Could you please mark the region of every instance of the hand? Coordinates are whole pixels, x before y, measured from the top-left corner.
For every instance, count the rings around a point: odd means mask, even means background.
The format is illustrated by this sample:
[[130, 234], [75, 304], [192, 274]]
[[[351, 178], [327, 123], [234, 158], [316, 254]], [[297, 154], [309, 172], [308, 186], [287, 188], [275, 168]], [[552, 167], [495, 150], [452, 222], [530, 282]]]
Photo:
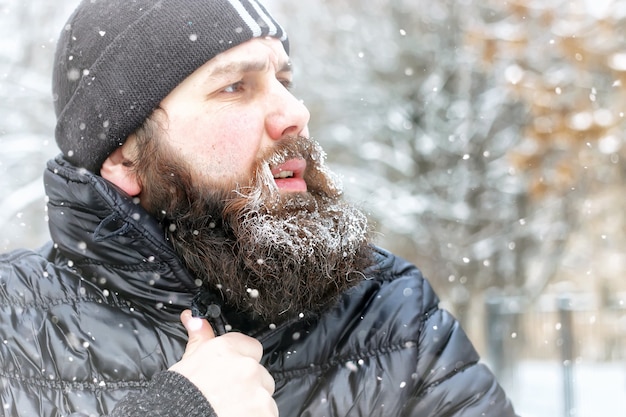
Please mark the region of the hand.
[[239, 333], [229, 333], [216, 337], [209, 323], [203, 319], [192, 317], [190, 310], [185, 310], [181, 315], [181, 321], [187, 330], [189, 338], [184, 355], [180, 361], [172, 366], [169, 370], [180, 373], [197, 386], [212, 406], [218, 417], [263, 416], [279, 416], [277, 405], [272, 397], [275, 387], [274, 380], [266, 369], [259, 363], [263, 352], [263, 347], [257, 340]]

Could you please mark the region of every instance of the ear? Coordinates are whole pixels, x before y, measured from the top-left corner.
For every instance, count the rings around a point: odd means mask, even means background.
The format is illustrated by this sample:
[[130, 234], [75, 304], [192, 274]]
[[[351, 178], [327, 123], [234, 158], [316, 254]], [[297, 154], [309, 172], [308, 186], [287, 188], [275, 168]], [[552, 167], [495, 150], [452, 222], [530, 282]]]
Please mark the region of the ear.
[[115, 150], [104, 162], [100, 171], [101, 176], [117, 186], [129, 195], [136, 196], [140, 194], [141, 190], [141, 186], [134, 172], [131, 167], [130, 160], [126, 155], [131, 154], [130, 149], [135, 145], [131, 137], [120, 147]]

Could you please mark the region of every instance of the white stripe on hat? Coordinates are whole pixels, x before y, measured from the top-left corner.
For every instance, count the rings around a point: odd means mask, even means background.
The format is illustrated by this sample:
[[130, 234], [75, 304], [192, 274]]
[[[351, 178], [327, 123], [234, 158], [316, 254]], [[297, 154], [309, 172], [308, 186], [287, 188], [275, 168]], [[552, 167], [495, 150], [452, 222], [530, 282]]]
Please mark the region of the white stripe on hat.
[[287, 40], [288, 36], [284, 28], [279, 25], [273, 18], [257, 0], [251, 0], [255, 9], [259, 15], [266, 23], [270, 29], [272, 35], [277, 35], [280, 30], [281, 36], [279, 40], [283, 42]]
[[229, 0], [229, 1], [233, 7], [248, 26], [253, 33], [253, 37], [257, 37], [261, 36], [262, 32], [261, 28], [255, 20], [248, 12], [245, 8], [243, 4], [238, 0]]
[[267, 15], [256, 1], [252, 0], [250, 2], [261, 19], [267, 24], [269, 31], [268, 35], [273, 36], [275, 36], [278, 32], [276, 25], [273, 23], [271, 18]]

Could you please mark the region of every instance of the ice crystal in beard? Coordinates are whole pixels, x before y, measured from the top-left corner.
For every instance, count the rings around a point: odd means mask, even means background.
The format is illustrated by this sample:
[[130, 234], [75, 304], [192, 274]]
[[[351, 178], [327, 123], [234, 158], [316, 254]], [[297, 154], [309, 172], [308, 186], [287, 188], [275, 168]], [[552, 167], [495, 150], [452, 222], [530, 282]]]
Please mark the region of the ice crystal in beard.
[[[336, 176], [325, 164], [326, 154], [318, 143], [310, 138], [298, 137], [281, 142], [277, 147], [272, 149], [270, 154], [260, 159], [255, 174], [254, 186], [245, 191], [239, 189], [240, 195], [248, 197], [248, 209], [270, 212], [289, 204], [295, 209], [299, 208], [305, 209], [314, 196], [322, 196], [330, 198], [338, 198], [343, 194], [341, 182]], [[288, 159], [301, 158], [308, 162], [304, 177], [309, 193], [301, 194], [282, 194], [277, 186], [271, 171], [273, 167], [284, 164]]]
[[350, 254], [354, 254], [367, 237], [367, 218], [360, 210], [349, 204], [322, 197], [315, 198], [299, 195], [294, 195], [281, 199], [280, 208], [274, 207], [271, 212], [255, 211], [251, 208], [259, 204], [252, 201], [239, 223], [239, 227], [246, 230], [245, 234], [250, 237], [244, 242], [240, 242], [242, 251], [253, 247], [252, 253], [260, 248], [267, 248], [267, 253], [258, 255], [263, 258], [270, 258], [278, 254], [291, 259], [297, 264], [304, 265], [309, 262], [323, 260], [340, 262]]
[[[325, 166], [325, 154], [318, 143], [308, 138], [299, 138], [284, 143], [273, 151], [272, 155], [258, 165], [256, 176], [256, 187], [245, 197], [247, 201], [241, 219], [237, 222], [242, 227], [256, 232], [250, 239], [272, 248], [278, 246], [284, 247], [282, 253], [298, 258], [312, 254], [315, 246], [324, 251], [353, 253], [356, 249], [355, 242], [361, 243], [366, 239], [367, 229], [367, 220], [364, 214], [355, 207], [340, 200], [342, 192], [338, 179]], [[272, 175], [271, 167], [279, 165], [293, 158], [301, 158], [307, 160], [307, 168], [304, 175], [309, 191], [305, 193], [280, 193]]]

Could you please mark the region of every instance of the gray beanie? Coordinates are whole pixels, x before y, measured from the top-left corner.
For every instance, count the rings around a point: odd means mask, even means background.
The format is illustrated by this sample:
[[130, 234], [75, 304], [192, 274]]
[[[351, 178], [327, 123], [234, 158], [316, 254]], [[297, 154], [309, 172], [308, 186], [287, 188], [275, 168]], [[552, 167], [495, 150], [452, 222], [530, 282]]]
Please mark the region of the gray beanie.
[[105, 159], [133, 133], [172, 90], [196, 69], [218, 54], [256, 37], [272, 36], [281, 40], [288, 54], [288, 36], [257, 0], [83, 0], [70, 18], [62, 32], [57, 45], [53, 75], [53, 95], [57, 120], [55, 135], [57, 143], [67, 159], [75, 165], [97, 173]]

